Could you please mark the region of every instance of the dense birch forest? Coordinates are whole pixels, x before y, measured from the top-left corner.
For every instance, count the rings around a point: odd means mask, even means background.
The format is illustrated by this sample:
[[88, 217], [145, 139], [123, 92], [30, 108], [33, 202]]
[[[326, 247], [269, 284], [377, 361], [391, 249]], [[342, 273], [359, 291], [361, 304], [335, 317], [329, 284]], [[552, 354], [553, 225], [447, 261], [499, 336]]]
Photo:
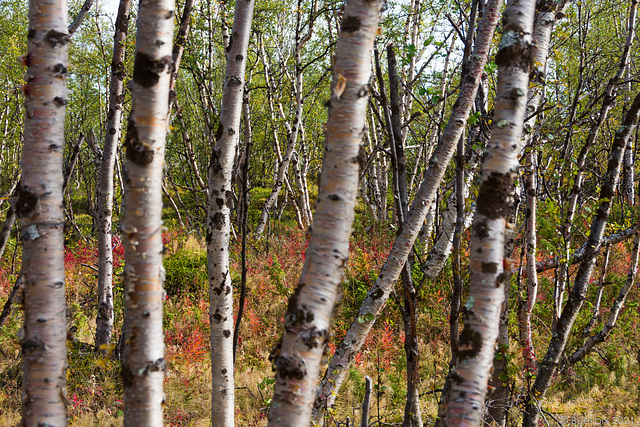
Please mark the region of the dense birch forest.
[[1, 0], [0, 11], [0, 305], [0, 424], [28, 426], [426, 426], [493, 426], [640, 425], [640, 292], [636, 282], [640, 255], [639, 143], [640, 83], [637, 0], [215, 0], [28, 0]]

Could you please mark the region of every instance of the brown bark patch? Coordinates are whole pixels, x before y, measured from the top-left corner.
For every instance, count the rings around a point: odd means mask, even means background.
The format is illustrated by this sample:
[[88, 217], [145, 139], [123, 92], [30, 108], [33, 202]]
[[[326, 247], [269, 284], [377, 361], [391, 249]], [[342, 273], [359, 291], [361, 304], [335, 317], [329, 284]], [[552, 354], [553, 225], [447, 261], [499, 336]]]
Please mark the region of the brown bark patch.
[[497, 263], [491, 262], [487, 263], [483, 262], [481, 265], [481, 269], [483, 274], [496, 274], [497, 272], [497, 267], [498, 267]]
[[51, 47], [55, 48], [59, 46], [63, 46], [69, 42], [70, 38], [69, 34], [62, 33], [52, 29], [46, 33], [44, 40], [51, 45]]
[[[497, 219], [506, 217], [509, 212], [509, 208], [512, 197], [515, 173], [504, 173], [492, 172], [490, 176], [485, 180], [481, 184], [477, 201], [477, 212], [490, 219]], [[479, 231], [477, 236], [481, 237]]]
[[16, 212], [18, 216], [23, 218], [32, 216], [36, 212], [34, 212], [37, 205], [38, 199], [37, 195], [29, 191], [27, 188], [20, 185], [18, 188], [18, 199], [16, 203]]
[[303, 379], [307, 374], [306, 366], [303, 360], [298, 356], [291, 356], [281, 354], [275, 358], [274, 364], [278, 372], [278, 375], [287, 379]]
[[350, 16], [346, 16], [342, 21], [341, 28], [341, 32], [351, 33], [355, 32], [359, 30], [361, 25], [361, 19], [358, 17]]
[[287, 312], [285, 316], [285, 323], [287, 327], [293, 326], [294, 327], [303, 325], [305, 323], [309, 323], [314, 320], [314, 316], [313, 312], [309, 311], [305, 305], [302, 306], [302, 308], [298, 307], [298, 298], [300, 293], [305, 284], [299, 284], [296, 289], [294, 293], [289, 300]]
[[224, 214], [220, 212], [216, 212], [213, 216], [211, 220], [211, 227], [217, 230], [222, 230], [222, 229], [225, 225], [226, 221], [225, 216]]
[[37, 339], [32, 339], [22, 342], [22, 350], [24, 355], [33, 357], [34, 356], [43, 356], [45, 351], [45, 344], [41, 340]]
[[157, 60], [145, 53], [141, 52], [137, 52], [136, 55], [133, 74], [133, 81], [146, 89], [156, 85], [160, 79], [160, 75], [166, 71], [170, 70], [172, 60], [170, 56], [165, 56]]
[[52, 70], [55, 75], [58, 76], [65, 76], [67, 73], [67, 67], [63, 66], [65, 65], [61, 63], [59, 63], [55, 65]]
[[140, 166], [145, 166], [149, 164], [153, 161], [154, 151], [144, 146], [139, 139], [137, 128], [134, 120], [129, 120], [127, 130], [127, 134], [125, 140], [126, 153], [127, 159]]
[[531, 69], [533, 64], [531, 52], [531, 44], [527, 43], [523, 44], [519, 42], [515, 42], [503, 46], [498, 52], [494, 61], [497, 65], [502, 67], [515, 66], [527, 71]]
[[478, 355], [482, 346], [483, 340], [482, 335], [478, 332], [468, 327], [465, 328], [460, 336], [460, 339], [457, 351], [457, 355], [460, 362], [468, 359], [473, 358]]
[[317, 348], [325, 345], [329, 337], [329, 330], [320, 330], [314, 326], [310, 330], [304, 331], [299, 334], [299, 336], [303, 343], [310, 349]]

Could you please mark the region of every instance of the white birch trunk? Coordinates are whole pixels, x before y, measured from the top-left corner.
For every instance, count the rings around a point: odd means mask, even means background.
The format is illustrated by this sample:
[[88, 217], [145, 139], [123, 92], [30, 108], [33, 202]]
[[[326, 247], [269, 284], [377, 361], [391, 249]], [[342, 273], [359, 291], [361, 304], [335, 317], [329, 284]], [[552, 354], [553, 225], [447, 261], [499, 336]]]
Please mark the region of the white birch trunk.
[[515, 0], [508, 3], [503, 16], [503, 33], [495, 61], [498, 66], [498, 77], [496, 103], [491, 138], [487, 145], [470, 244], [469, 285], [469, 294], [466, 304], [465, 327], [460, 337], [457, 352], [457, 364], [452, 376], [446, 419], [446, 426], [477, 426], [482, 423], [486, 391], [498, 333], [501, 308], [504, 297], [505, 283], [510, 276], [504, 267], [505, 232], [513, 193], [518, 174], [518, 158], [526, 107], [531, 59], [531, 42], [536, 2], [532, 0]]
[[337, 296], [337, 288], [342, 278], [349, 252], [349, 240], [352, 228], [356, 198], [358, 191], [359, 165], [357, 159], [364, 136], [366, 111], [371, 77], [371, 58], [381, 1], [348, 0], [345, 7], [333, 68], [333, 81], [318, 202], [305, 263], [295, 294], [291, 297], [285, 319], [285, 328], [280, 353], [273, 359], [277, 370], [273, 402], [269, 416], [269, 426], [306, 426], [310, 424], [321, 358], [328, 339], [331, 316]]
[[125, 143], [127, 161], [124, 166], [125, 188], [123, 207], [124, 215], [122, 228], [125, 253], [125, 302], [124, 361], [122, 370], [125, 409], [124, 426], [158, 426], [163, 424], [164, 337], [162, 327], [162, 316], [164, 272], [162, 265], [162, 179], [163, 173], [170, 77], [172, 61], [171, 52], [173, 29], [174, 4], [172, 0], [159, 0], [140, 4], [136, 42], [136, 54], [131, 88], [133, 105], [128, 125]]
[[113, 291], [112, 287], [113, 279], [112, 218], [113, 213], [114, 179], [113, 177], [118, 145], [121, 133], [121, 122], [123, 109], [124, 89], [123, 81], [125, 72], [124, 68], [125, 44], [129, 21], [129, 13], [131, 0], [120, 0], [114, 38], [114, 49], [112, 58], [109, 106], [103, 151], [100, 169], [98, 200], [98, 310], [96, 321], [96, 327], [95, 346], [99, 348], [110, 343], [114, 320]]
[[397, 280], [421, 228], [428, 210], [435, 198], [437, 190], [455, 150], [458, 141], [462, 133], [472, 107], [490, 48], [493, 35], [500, 13], [502, 0], [489, 0], [478, 34], [478, 42], [469, 62], [469, 71], [461, 86], [457, 103], [440, 141], [430, 161], [422, 183], [419, 188], [402, 228], [402, 232], [396, 239], [389, 255], [375, 283], [365, 298], [355, 319], [345, 337], [338, 346], [319, 388], [314, 406], [314, 417], [316, 421], [322, 419], [324, 408], [332, 407], [350, 365], [363, 344], [378, 315], [382, 312], [393, 286]]
[[220, 121], [216, 134], [216, 141], [211, 158], [209, 174], [209, 200], [207, 224], [207, 259], [209, 290], [211, 334], [212, 390], [212, 425], [225, 426], [234, 426], [234, 408], [233, 321], [233, 296], [231, 278], [229, 267], [229, 244], [231, 228], [232, 188], [232, 177], [234, 157], [240, 134], [240, 124], [242, 116], [242, 102], [245, 83], [245, 67], [254, 7], [254, 0], [237, 1], [234, 20], [227, 58]]
[[26, 84], [25, 88], [26, 110], [21, 180], [19, 184], [16, 210], [20, 225], [20, 236], [23, 247], [22, 273], [24, 277], [24, 338], [21, 342], [23, 362], [23, 392], [22, 397], [23, 425], [66, 425], [66, 330], [65, 279], [63, 247], [63, 229], [65, 221], [62, 204], [65, 105], [67, 101], [66, 77], [69, 36], [67, 32], [67, 2], [63, 0], [31, 0], [29, 4], [29, 21]]

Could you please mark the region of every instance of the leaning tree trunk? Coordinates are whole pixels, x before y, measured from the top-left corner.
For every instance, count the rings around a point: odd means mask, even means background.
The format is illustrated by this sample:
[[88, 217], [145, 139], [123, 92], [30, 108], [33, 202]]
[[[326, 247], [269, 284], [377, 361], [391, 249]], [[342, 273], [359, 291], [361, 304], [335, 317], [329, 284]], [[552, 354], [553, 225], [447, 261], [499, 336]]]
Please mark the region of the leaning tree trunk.
[[[596, 345], [605, 341], [615, 326], [619, 315], [624, 305], [626, 299], [635, 282], [638, 269], [638, 265], [640, 253], [640, 233], [637, 233], [634, 241], [627, 278], [624, 286], [620, 290], [610, 309], [609, 316], [606, 323], [601, 330], [589, 338], [586, 343], [566, 359], [569, 364], [574, 364], [583, 359]], [[601, 280], [601, 286], [598, 293], [598, 300], [595, 306], [599, 306], [601, 301], [603, 287], [604, 289], [604, 276]], [[598, 311], [594, 311], [593, 322], [597, 317]], [[640, 212], [638, 212], [638, 223], [640, 226]], [[639, 202], [636, 206], [640, 206]]]
[[125, 409], [124, 426], [157, 426], [163, 424], [163, 383], [165, 366], [162, 317], [164, 270], [162, 266], [162, 181], [166, 133], [173, 27], [174, 4], [172, 0], [159, 0], [152, 2], [141, 2], [138, 19], [135, 60], [131, 89], [133, 105], [129, 120], [125, 142], [127, 160], [124, 166], [125, 176], [124, 215], [122, 228], [125, 252], [125, 300], [124, 361], [122, 369]]
[[236, 3], [235, 17], [232, 32], [232, 41], [228, 51], [220, 119], [216, 135], [216, 141], [211, 158], [209, 177], [209, 199], [207, 225], [207, 265], [208, 271], [211, 331], [212, 391], [212, 424], [220, 426], [234, 426], [234, 392], [233, 329], [233, 296], [231, 278], [229, 267], [229, 245], [231, 222], [231, 210], [233, 201], [232, 188], [232, 169], [240, 132], [246, 60], [254, 6], [254, 0], [248, 0]]
[[310, 424], [321, 359], [328, 339], [331, 316], [337, 297], [337, 290], [347, 261], [358, 186], [359, 170], [358, 156], [363, 139], [371, 73], [370, 62], [381, 3], [375, 0], [347, 0], [333, 67], [333, 81], [326, 132], [325, 148], [317, 208], [306, 258], [296, 291], [290, 300], [285, 319], [285, 328], [280, 351], [274, 360], [277, 371], [273, 402], [269, 416], [269, 426], [306, 426]]
[[569, 296], [560, 316], [553, 329], [552, 337], [545, 356], [538, 368], [539, 372], [526, 403], [523, 423], [523, 427], [532, 427], [537, 426], [540, 411], [539, 402], [545, 396], [564, 350], [573, 324], [583, 304], [588, 288], [589, 282], [595, 263], [596, 256], [603, 242], [603, 238], [619, 178], [625, 147], [628, 140], [636, 127], [640, 113], [640, 92], [625, 116], [621, 127], [615, 134], [607, 166], [607, 171], [604, 176], [599, 198], [600, 203], [592, 222], [589, 237], [587, 241], [584, 258], [578, 269], [574, 284], [570, 291]]
[[516, 0], [508, 3], [503, 16], [503, 34], [495, 61], [498, 66], [498, 81], [494, 120], [491, 137], [486, 150], [472, 231], [470, 250], [469, 296], [466, 303], [465, 326], [458, 343], [456, 368], [453, 374], [445, 425], [452, 426], [476, 426], [482, 423], [486, 391], [497, 337], [501, 307], [504, 297], [504, 285], [510, 275], [507, 271], [504, 252], [506, 227], [513, 193], [518, 174], [518, 157], [526, 106], [531, 58], [531, 37], [535, 7], [535, 0]]
[[131, 0], [121, 0], [116, 20], [114, 40], [114, 48], [111, 66], [111, 75], [108, 120], [106, 128], [105, 139], [100, 168], [100, 179], [98, 197], [98, 213], [99, 217], [98, 224], [98, 312], [96, 320], [96, 329], [95, 344], [97, 348], [108, 345], [111, 340], [114, 318], [113, 291], [113, 266], [112, 223], [114, 186], [113, 174], [116, 160], [118, 143], [120, 138], [121, 121], [123, 109], [124, 87], [123, 81], [125, 72], [124, 66], [125, 42], [128, 29]]
[[[585, 174], [587, 170], [587, 159], [589, 151], [595, 146], [600, 128], [605, 124], [608, 114], [613, 107], [617, 96], [616, 88], [629, 64], [630, 53], [635, 35], [635, 25], [638, 0], [632, 0], [629, 12], [627, 37], [616, 74], [610, 79], [604, 92], [601, 107], [596, 119], [592, 125], [584, 145], [583, 145], [576, 161], [577, 170], [575, 175], [572, 179], [573, 183], [569, 193], [567, 210], [562, 230], [564, 244], [563, 256], [568, 261], [572, 237], [570, 233], [577, 209], [580, 195], [582, 193]], [[566, 260], [560, 266], [557, 283], [554, 292], [554, 326], [561, 313], [565, 288], [569, 278], [569, 265]]]
[[332, 407], [350, 365], [363, 344], [378, 315], [382, 312], [394, 284], [397, 280], [421, 228], [428, 210], [435, 197], [439, 185], [456, 148], [456, 144], [462, 133], [472, 107], [487, 58], [496, 24], [499, 17], [502, 0], [490, 0], [486, 6], [484, 16], [478, 34], [478, 41], [463, 78], [456, 106], [452, 112], [450, 120], [430, 161], [422, 183], [419, 188], [402, 228], [401, 234], [396, 238], [388, 258], [372, 288], [368, 293], [360, 308], [357, 318], [353, 322], [347, 334], [339, 344], [317, 392], [316, 400], [314, 404], [314, 417], [316, 421], [322, 420], [324, 409]]
[[66, 77], [69, 36], [67, 32], [67, 5], [65, 1], [49, 0], [32, 0], [30, 4], [27, 63], [26, 110], [23, 153], [30, 153], [22, 157], [22, 173], [15, 210], [21, 225], [20, 234], [23, 246], [22, 273], [24, 277], [24, 338], [21, 343], [23, 359], [23, 425], [66, 425], [66, 351], [65, 278], [63, 254], [63, 236], [64, 216], [62, 204], [64, 131], [65, 107], [67, 103]]

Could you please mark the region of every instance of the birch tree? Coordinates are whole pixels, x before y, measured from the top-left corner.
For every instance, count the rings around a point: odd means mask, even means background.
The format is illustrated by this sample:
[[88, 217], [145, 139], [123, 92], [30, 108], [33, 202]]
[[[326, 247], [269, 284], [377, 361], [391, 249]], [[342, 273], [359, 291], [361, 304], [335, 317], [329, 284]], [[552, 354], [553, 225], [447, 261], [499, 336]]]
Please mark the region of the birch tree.
[[131, 86], [133, 103], [128, 125], [125, 143], [127, 161], [124, 166], [125, 190], [123, 207], [124, 215], [122, 227], [125, 256], [125, 300], [124, 361], [122, 369], [125, 409], [124, 426], [157, 426], [163, 424], [163, 381], [165, 368], [163, 327], [164, 270], [162, 266], [162, 181], [166, 133], [173, 32], [174, 4], [172, 0], [158, 0], [140, 3], [138, 19], [134, 68]]
[[518, 161], [520, 142], [525, 116], [531, 59], [531, 46], [535, 0], [516, 0], [508, 3], [503, 16], [503, 33], [495, 61], [498, 66], [498, 82], [493, 126], [490, 140], [485, 154], [470, 245], [469, 286], [469, 295], [466, 303], [465, 326], [458, 343], [456, 368], [453, 374], [445, 425], [452, 426], [480, 425], [490, 369], [493, 363], [494, 347], [497, 339], [501, 305], [504, 298], [505, 274], [504, 250], [507, 221], [518, 172]]
[[124, 64], [126, 36], [128, 29], [131, 0], [120, 0], [115, 28], [114, 47], [111, 65], [111, 78], [109, 94], [109, 105], [105, 138], [100, 169], [98, 220], [98, 312], [96, 320], [96, 329], [95, 344], [97, 348], [110, 344], [114, 319], [113, 292], [113, 267], [112, 226], [114, 183], [113, 177], [118, 145], [120, 139], [124, 94], [124, 81], [125, 69]]
[[361, 348], [378, 315], [382, 312], [393, 286], [397, 280], [421, 228], [428, 210], [435, 198], [437, 190], [451, 159], [470, 113], [487, 58], [496, 24], [500, 14], [502, 0], [490, 0], [485, 7], [484, 15], [479, 28], [477, 42], [463, 78], [457, 102], [436, 149], [430, 159], [427, 171], [404, 222], [401, 232], [396, 239], [389, 255], [376, 281], [362, 303], [357, 315], [343, 339], [339, 344], [319, 387], [314, 405], [314, 417], [317, 422], [321, 419], [325, 408], [331, 408], [353, 360]]
[[358, 189], [359, 168], [358, 155], [366, 131], [365, 120], [371, 77], [371, 58], [374, 38], [378, 28], [378, 17], [382, 3], [378, 1], [348, 0], [345, 6], [332, 70], [333, 78], [322, 170], [317, 207], [304, 266], [295, 292], [290, 299], [285, 318], [285, 328], [279, 353], [273, 359], [277, 370], [273, 401], [269, 415], [269, 426], [305, 426], [310, 424], [321, 359], [328, 339], [331, 316], [336, 301], [337, 291], [349, 254], [349, 244]]
[[625, 115], [622, 125], [616, 132], [611, 147], [606, 173], [603, 178], [600, 191], [598, 208], [592, 222], [583, 260], [580, 264], [566, 303], [552, 331], [552, 335], [544, 358], [539, 364], [537, 376], [527, 400], [524, 414], [523, 427], [532, 427], [537, 426], [540, 411], [539, 402], [545, 396], [564, 351], [570, 332], [585, 299], [591, 275], [595, 264], [596, 256], [603, 242], [603, 238], [619, 177], [626, 145], [637, 125], [640, 114], [640, 94], [638, 94], [630, 108]]
[[284, 155], [279, 162], [276, 179], [271, 192], [266, 201], [259, 218], [254, 233], [257, 236], [261, 236], [268, 220], [270, 212], [274, 206], [285, 179], [285, 175], [294, 154], [298, 138], [302, 128], [302, 117], [304, 104], [303, 93], [303, 69], [301, 59], [301, 54], [305, 44], [312, 36], [317, 3], [314, 0], [309, 19], [309, 27], [306, 33], [302, 36], [301, 9], [301, 0], [299, 0], [295, 34], [295, 82], [294, 89], [296, 105], [293, 123], [291, 126], [286, 120], [281, 105], [279, 105], [281, 118], [285, 121], [288, 137], [288, 144]]
[[21, 164], [22, 172], [16, 204], [16, 211], [20, 226], [20, 237], [23, 247], [22, 271], [24, 286], [24, 337], [21, 343], [23, 362], [22, 425], [66, 425], [66, 330], [65, 279], [63, 245], [64, 216], [62, 202], [65, 107], [67, 103], [66, 75], [69, 37], [67, 29], [67, 3], [63, 0], [30, 0], [29, 7], [28, 51], [25, 58], [27, 69], [24, 90], [26, 105], [24, 145]]
[[237, 1], [233, 27], [227, 57], [221, 112], [209, 169], [209, 201], [207, 219], [207, 267], [208, 271], [211, 333], [212, 393], [212, 424], [222, 426], [234, 426], [234, 392], [233, 343], [233, 296], [231, 278], [229, 267], [229, 244], [233, 198], [232, 189], [232, 170], [239, 137], [245, 75], [245, 67], [254, 7], [254, 0]]
[[557, 20], [564, 15], [566, 0], [551, 2], [538, 2], [534, 21], [532, 50], [533, 76], [529, 91], [526, 112], [530, 117], [524, 124], [523, 146], [527, 151], [524, 178], [524, 187], [526, 199], [526, 229], [525, 233], [526, 243], [527, 275], [527, 289], [525, 302], [518, 312], [518, 318], [520, 333], [520, 341], [523, 348], [523, 356], [525, 360], [525, 367], [529, 373], [535, 373], [536, 358], [531, 335], [531, 318], [537, 297], [538, 283], [536, 268], [536, 254], [537, 248], [536, 225], [538, 188], [537, 187], [537, 149], [533, 146], [538, 135], [534, 128], [539, 114], [535, 114], [543, 99], [547, 72], [547, 62], [551, 33]]

